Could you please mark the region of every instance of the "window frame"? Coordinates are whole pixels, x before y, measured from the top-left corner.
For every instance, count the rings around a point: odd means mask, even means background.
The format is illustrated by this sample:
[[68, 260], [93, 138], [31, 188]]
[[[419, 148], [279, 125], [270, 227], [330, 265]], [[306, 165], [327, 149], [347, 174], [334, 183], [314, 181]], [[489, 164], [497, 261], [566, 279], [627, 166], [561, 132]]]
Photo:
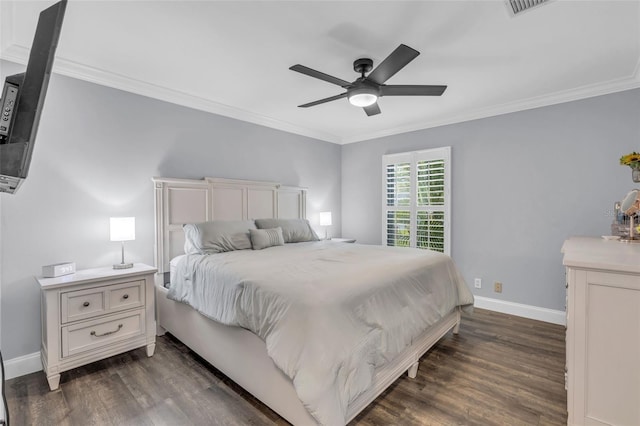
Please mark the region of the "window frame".
[[[409, 234], [409, 247], [417, 247], [418, 213], [423, 212], [431, 213], [436, 212], [442, 212], [444, 216], [443, 220], [444, 232], [444, 253], [451, 256], [451, 146], [391, 154], [382, 155], [382, 223], [381, 236], [383, 245], [388, 245], [388, 212], [409, 211], [410, 223]], [[442, 205], [432, 205], [418, 206], [418, 188], [417, 179], [418, 163], [424, 161], [437, 161], [442, 159], [444, 167], [444, 201]], [[387, 166], [410, 163], [410, 201], [409, 206], [387, 206]]]

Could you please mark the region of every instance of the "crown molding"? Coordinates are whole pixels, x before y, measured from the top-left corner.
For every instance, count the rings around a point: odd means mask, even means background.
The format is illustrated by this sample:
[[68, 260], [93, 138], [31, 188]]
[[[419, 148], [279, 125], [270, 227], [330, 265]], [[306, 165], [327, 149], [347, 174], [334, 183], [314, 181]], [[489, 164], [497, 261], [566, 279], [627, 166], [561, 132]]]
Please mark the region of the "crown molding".
[[413, 125], [387, 129], [379, 132], [361, 133], [352, 137], [342, 139], [341, 144], [346, 144], [365, 141], [405, 133], [485, 118], [522, 111], [569, 102], [640, 88], [640, 79], [639, 74], [640, 60], [634, 74], [629, 77], [613, 80], [607, 82], [590, 85], [537, 97], [476, 110], [468, 113]]
[[[135, 79], [94, 67], [90, 67], [58, 56], [55, 61], [52, 72], [96, 84], [156, 99], [183, 106], [283, 131], [337, 144], [342, 143], [338, 135], [307, 128], [259, 114], [216, 102], [194, 95], [158, 85]], [[29, 48], [15, 45], [10, 45], [0, 53], [0, 59], [26, 65], [28, 60]]]

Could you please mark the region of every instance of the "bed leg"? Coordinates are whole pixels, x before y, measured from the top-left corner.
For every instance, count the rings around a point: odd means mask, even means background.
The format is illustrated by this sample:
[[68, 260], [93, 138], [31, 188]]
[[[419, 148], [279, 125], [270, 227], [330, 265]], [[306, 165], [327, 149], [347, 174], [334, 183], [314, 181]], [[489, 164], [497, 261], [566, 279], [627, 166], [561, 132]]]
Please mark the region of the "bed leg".
[[416, 378], [419, 364], [419, 362], [415, 362], [408, 370], [408, 377], [412, 379], [414, 379]]
[[461, 318], [460, 309], [458, 309], [457, 312], [457, 318], [455, 326], [453, 328], [453, 334], [457, 335], [459, 333]]

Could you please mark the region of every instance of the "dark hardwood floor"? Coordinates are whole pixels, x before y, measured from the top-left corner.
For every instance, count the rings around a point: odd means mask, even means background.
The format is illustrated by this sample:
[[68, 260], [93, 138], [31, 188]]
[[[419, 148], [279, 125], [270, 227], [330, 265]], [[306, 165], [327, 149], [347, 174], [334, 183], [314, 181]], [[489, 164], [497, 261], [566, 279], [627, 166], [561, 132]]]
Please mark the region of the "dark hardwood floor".
[[[483, 310], [476, 309], [473, 315], [464, 314], [459, 335], [448, 334], [421, 359], [417, 379], [409, 379], [406, 374], [399, 379], [353, 421], [351, 425], [562, 425], [567, 422], [564, 382], [565, 345], [564, 327]], [[143, 348], [63, 373], [60, 388], [50, 393], [44, 373], [39, 372], [6, 381], [6, 393], [12, 426], [27, 425], [285, 425], [285, 421], [171, 336], [158, 337], [155, 356], [147, 358]]]

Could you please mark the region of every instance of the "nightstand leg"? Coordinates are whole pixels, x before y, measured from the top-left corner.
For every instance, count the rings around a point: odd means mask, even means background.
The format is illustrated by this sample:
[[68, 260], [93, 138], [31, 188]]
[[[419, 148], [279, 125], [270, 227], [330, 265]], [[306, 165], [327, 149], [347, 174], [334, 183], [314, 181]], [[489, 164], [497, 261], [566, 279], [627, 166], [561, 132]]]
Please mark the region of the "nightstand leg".
[[148, 357], [150, 357], [154, 354], [156, 345], [155, 343], [151, 344], [148, 344], [146, 347], [146, 352]]
[[47, 380], [51, 391], [58, 389], [60, 380], [60, 374], [54, 374], [56, 375], [47, 376]]

